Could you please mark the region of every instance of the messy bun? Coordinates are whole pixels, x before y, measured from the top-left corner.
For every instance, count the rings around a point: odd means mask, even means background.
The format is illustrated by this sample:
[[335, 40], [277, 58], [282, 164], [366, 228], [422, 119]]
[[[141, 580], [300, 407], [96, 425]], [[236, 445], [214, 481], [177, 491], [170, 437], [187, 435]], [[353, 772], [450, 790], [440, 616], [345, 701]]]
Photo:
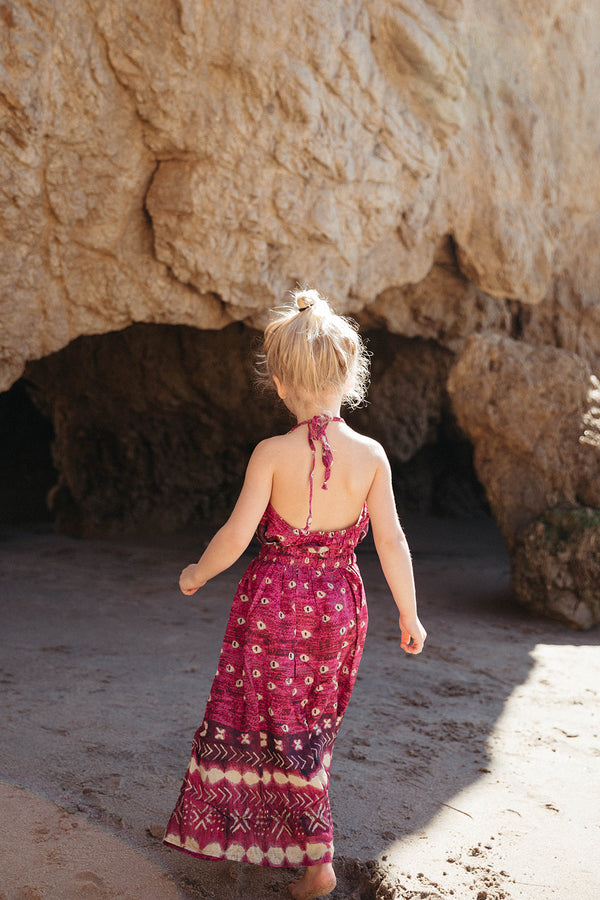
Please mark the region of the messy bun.
[[272, 320], [265, 330], [262, 352], [258, 359], [259, 379], [264, 384], [272, 387], [274, 374], [289, 389], [305, 393], [314, 398], [332, 391], [343, 391], [343, 402], [357, 408], [364, 400], [369, 378], [369, 356], [353, 321], [334, 312], [326, 299], [313, 289], [303, 288], [291, 292], [293, 304], [272, 311]]
[[321, 300], [320, 296], [317, 291], [310, 289], [301, 289], [292, 292], [297, 307], [299, 311], [304, 311], [308, 309], [312, 309], [313, 306]]

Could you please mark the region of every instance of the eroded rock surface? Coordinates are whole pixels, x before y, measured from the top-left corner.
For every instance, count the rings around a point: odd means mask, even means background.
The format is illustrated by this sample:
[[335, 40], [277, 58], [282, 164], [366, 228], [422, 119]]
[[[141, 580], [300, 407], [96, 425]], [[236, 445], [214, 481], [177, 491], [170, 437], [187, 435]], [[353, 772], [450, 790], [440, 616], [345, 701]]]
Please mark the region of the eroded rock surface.
[[476, 470], [487, 491], [491, 507], [509, 546], [517, 532], [543, 512], [563, 502], [600, 508], [600, 455], [596, 448], [580, 441], [585, 429], [585, 416], [589, 412], [593, 373], [586, 362], [574, 354], [551, 347], [534, 347], [497, 335], [480, 335], [469, 338], [449, 377], [448, 388], [459, 423], [473, 443]]
[[580, 628], [600, 621], [600, 605], [597, 599], [597, 576], [600, 569], [600, 457], [594, 415], [598, 381], [585, 361], [574, 354], [548, 346], [537, 348], [496, 335], [470, 337], [449, 376], [448, 388], [459, 423], [473, 442], [475, 467], [510, 550], [514, 591], [521, 602], [537, 611], [546, 611]]
[[79, 339], [64, 350], [29, 366], [27, 373], [34, 399], [53, 422], [55, 434], [53, 451], [60, 477], [50, 497], [59, 530], [82, 536], [132, 531], [167, 532], [194, 522], [224, 520], [241, 485], [250, 450], [267, 432], [285, 428], [289, 420], [273, 397], [258, 398], [252, 388], [252, 340], [257, 338], [241, 325], [215, 332], [185, 328], [136, 325], [119, 333]]
[[[52, 353], [80, 335], [112, 331], [140, 321], [218, 329], [235, 319], [261, 325], [264, 309], [276, 303], [297, 280], [307, 279], [334, 298], [342, 312], [371, 308], [381, 324], [402, 334], [458, 342], [474, 328], [507, 328], [506, 300], [560, 304], [560, 339], [592, 347], [599, 330], [596, 296], [586, 275], [594, 263], [577, 255], [582, 244], [597, 245], [600, 188], [589, 167], [600, 138], [600, 117], [593, 115], [600, 85], [600, 27], [595, 0], [543, 0], [532, 12], [511, 0], [472, 2], [465, 0], [352, 0], [240, 4], [230, 0], [142, 0], [138, 3], [2, 0], [0, 39], [0, 387], [5, 389], [21, 375], [25, 362]], [[460, 277], [439, 259], [449, 235]], [[529, 330], [549, 335], [552, 312]]]

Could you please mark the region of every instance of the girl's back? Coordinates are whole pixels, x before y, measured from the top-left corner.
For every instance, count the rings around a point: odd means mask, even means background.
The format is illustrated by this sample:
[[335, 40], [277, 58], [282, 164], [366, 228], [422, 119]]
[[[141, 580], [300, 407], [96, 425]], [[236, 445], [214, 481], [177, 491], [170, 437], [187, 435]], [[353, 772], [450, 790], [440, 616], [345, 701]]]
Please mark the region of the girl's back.
[[[378, 464], [378, 443], [355, 432], [345, 422], [331, 421], [326, 425], [326, 436], [333, 458], [326, 490], [322, 490], [325, 476], [325, 468], [322, 457], [322, 443], [315, 441], [312, 501], [312, 521], [309, 529], [315, 531], [327, 531], [340, 530], [356, 523], [364, 507]], [[293, 527], [304, 528], [309, 514], [310, 476], [314, 456], [308, 441], [308, 426], [303, 424], [286, 434], [268, 440], [273, 462], [273, 476], [270, 502], [280, 516]]]

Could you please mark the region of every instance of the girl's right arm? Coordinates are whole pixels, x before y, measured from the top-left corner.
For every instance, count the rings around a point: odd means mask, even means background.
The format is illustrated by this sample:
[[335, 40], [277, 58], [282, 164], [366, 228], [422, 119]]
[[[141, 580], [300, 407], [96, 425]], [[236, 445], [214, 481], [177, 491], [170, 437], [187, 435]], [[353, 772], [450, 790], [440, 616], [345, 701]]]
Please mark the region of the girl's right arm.
[[407, 541], [398, 519], [393, 492], [389, 461], [382, 448], [377, 444], [377, 468], [367, 498], [367, 504], [376, 548], [383, 572], [399, 611], [399, 623], [401, 631], [401, 648], [412, 655], [420, 653], [427, 635], [418, 617], [412, 562]]
[[268, 440], [257, 445], [249, 461], [242, 490], [232, 513], [228, 520], [213, 537], [198, 563], [187, 566], [181, 573], [179, 582], [182, 592], [187, 595], [193, 594], [210, 579], [231, 566], [241, 555], [250, 543], [271, 496], [273, 469], [273, 454]]

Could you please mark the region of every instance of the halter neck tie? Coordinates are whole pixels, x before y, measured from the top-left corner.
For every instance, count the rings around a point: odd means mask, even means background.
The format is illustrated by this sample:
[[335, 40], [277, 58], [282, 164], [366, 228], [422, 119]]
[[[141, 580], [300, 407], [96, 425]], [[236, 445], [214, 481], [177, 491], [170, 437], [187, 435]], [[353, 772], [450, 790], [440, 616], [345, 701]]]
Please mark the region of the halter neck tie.
[[327, 438], [326, 429], [331, 421], [344, 422], [343, 418], [324, 415], [316, 415], [310, 419], [300, 422], [290, 430], [292, 431], [304, 425], [308, 425], [308, 443], [313, 455], [312, 465], [309, 477], [309, 512], [304, 530], [309, 530], [312, 521], [313, 476], [316, 463], [316, 454], [315, 441], [321, 442], [322, 448], [321, 456], [325, 471], [323, 480], [322, 489], [327, 491], [327, 483], [331, 474], [331, 467], [333, 460], [333, 454]]

